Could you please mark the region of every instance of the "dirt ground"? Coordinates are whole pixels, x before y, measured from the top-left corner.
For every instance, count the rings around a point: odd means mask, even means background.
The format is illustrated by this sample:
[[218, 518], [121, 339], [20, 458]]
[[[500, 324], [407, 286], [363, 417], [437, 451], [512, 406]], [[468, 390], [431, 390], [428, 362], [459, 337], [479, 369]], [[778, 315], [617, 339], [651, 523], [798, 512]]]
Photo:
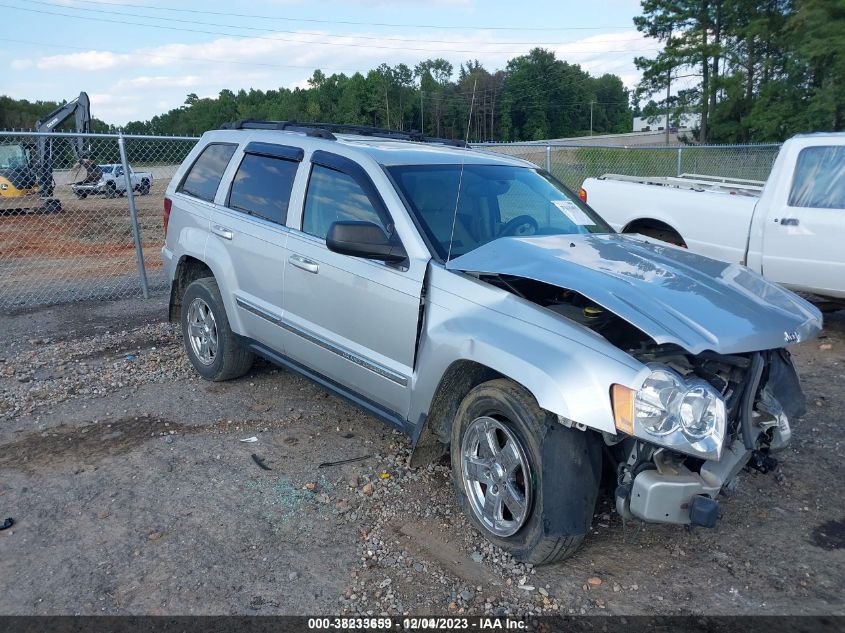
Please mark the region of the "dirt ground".
[[[824, 337], [800, 345], [794, 352], [809, 402], [809, 415], [794, 425], [793, 445], [781, 454], [777, 473], [742, 472], [731, 495], [722, 500], [723, 519], [714, 530], [622, 523], [607, 495], [599, 500], [592, 532], [574, 558], [539, 569], [517, 563], [474, 533], [455, 506], [446, 463], [410, 471], [407, 439], [301, 377], [261, 362], [244, 379], [212, 385], [196, 378], [184, 357], [179, 338], [164, 320], [164, 301], [160, 299], [72, 304], [0, 318], [0, 522], [11, 516], [15, 525], [0, 532], [0, 614], [262, 614], [411, 613], [768, 614], [844, 614], [845, 579], [842, 415], [845, 404], [845, 312], [828, 315]], [[335, 466], [322, 463], [359, 457], [364, 460]]]
[[[137, 261], [126, 195], [111, 199], [101, 195], [90, 196], [82, 200], [78, 200], [67, 183], [56, 187], [54, 197], [61, 202], [62, 210], [56, 214], [0, 207], [0, 308], [12, 308], [63, 302], [79, 298], [140, 296]], [[164, 193], [170, 178], [155, 180], [149, 195], [134, 195], [147, 272], [152, 288], [163, 284], [162, 261], [159, 252], [164, 240], [162, 222]]]

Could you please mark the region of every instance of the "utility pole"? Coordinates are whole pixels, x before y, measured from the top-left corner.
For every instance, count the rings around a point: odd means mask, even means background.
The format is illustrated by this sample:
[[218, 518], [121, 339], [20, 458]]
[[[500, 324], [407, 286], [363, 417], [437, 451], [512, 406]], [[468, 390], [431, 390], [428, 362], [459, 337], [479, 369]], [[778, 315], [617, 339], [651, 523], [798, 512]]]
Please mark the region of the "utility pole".
[[595, 102], [591, 100], [590, 105], [590, 136], [594, 135], [593, 134], [593, 107]]
[[665, 143], [668, 147], [670, 143], [670, 99], [671, 77], [671, 68], [667, 73], [667, 83], [666, 106], [666, 113], [665, 136]]
[[423, 95], [422, 84], [420, 90], [420, 106], [421, 124], [421, 128], [420, 130], [421, 134], [425, 135], [424, 124], [424, 112]]

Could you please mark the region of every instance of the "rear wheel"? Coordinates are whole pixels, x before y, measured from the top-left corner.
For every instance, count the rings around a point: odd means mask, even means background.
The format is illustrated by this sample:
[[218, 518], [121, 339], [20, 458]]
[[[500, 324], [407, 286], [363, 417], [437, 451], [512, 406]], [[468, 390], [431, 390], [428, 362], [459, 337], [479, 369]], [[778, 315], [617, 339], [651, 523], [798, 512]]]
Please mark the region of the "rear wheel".
[[190, 284], [183, 295], [181, 319], [184, 345], [189, 359], [196, 370], [203, 378], [212, 381], [224, 381], [242, 376], [251, 368], [255, 356], [240, 343], [230, 327], [216, 280], [212, 276], [196, 280]]
[[556, 417], [540, 408], [531, 394], [512, 380], [498, 379], [478, 385], [466, 395], [458, 409], [452, 429], [451, 446], [452, 476], [459, 504], [474, 526], [489, 540], [519, 559], [535, 564], [549, 563], [564, 559], [574, 553], [589, 530], [600, 481], [601, 457], [600, 446], [595, 435], [562, 426]]

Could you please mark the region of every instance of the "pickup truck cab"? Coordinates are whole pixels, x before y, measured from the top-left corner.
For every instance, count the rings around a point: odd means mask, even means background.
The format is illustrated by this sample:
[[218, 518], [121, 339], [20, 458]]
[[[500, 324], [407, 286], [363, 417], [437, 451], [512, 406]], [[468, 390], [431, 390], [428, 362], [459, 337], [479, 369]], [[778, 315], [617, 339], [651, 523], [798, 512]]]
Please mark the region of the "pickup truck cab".
[[788, 444], [792, 424], [803, 412], [803, 396], [786, 347], [817, 334], [822, 315], [803, 299], [744, 268], [631, 236], [619, 235], [574, 194], [534, 164], [394, 131], [330, 125], [246, 121], [204, 135], [174, 175], [165, 195], [163, 265], [171, 283], [170, 319], [180, 323], [186, 354], [199, 375], [210, 381], [234, 379], [248, 372], [256, 354], [303, 374], [407, 433], [414, 445], [411, 467], [450, 454], [456, 498], [472, 524], [493, 542], [522, 560], [545, 564], [571, 555], [588, 532], [601, 482], [607, 481], [621, 515], [657, 522], [714, 526], [719, 518], [718, 493], [747, 464], [768, 470], [772, 452]]
[[[127, 190], [127, 185], [122, 164], [104, 164], [97, 166], [95, 172], [98, 178], [87, 178], [83, 181], [73, 184], [72, 188], [77, 198], [82, 199], [94, 194], [102, 194], [109, 198], [113, 198], [124, 194]], [[142, 195], [149, 194], [153, 184], [153, 175], [149, 172], [137, 172], [130, 165], [129, 170], [129, 179], [132, 189]]]
[[783, 144], [767, 182], [743, 181], [692, 175], [676, 178], [643, 178], [610, 174], [584, 181], [580, 196], [619, 232], [637, 233], [686, 247], [691, 251], [727, 262], [742, 264], [791, 289], [845, 302], [845, 185], [845, 133], [798, 135]]

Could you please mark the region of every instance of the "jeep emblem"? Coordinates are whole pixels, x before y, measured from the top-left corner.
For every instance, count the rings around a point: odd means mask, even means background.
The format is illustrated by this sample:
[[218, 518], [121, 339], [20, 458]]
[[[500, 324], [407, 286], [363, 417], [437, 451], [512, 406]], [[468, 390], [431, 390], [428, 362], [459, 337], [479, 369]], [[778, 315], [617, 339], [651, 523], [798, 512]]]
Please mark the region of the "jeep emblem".
[[786, 343], [796, 343], [800, 341], [800, 335], [796, 332], [784, 332], [784, 339]]

